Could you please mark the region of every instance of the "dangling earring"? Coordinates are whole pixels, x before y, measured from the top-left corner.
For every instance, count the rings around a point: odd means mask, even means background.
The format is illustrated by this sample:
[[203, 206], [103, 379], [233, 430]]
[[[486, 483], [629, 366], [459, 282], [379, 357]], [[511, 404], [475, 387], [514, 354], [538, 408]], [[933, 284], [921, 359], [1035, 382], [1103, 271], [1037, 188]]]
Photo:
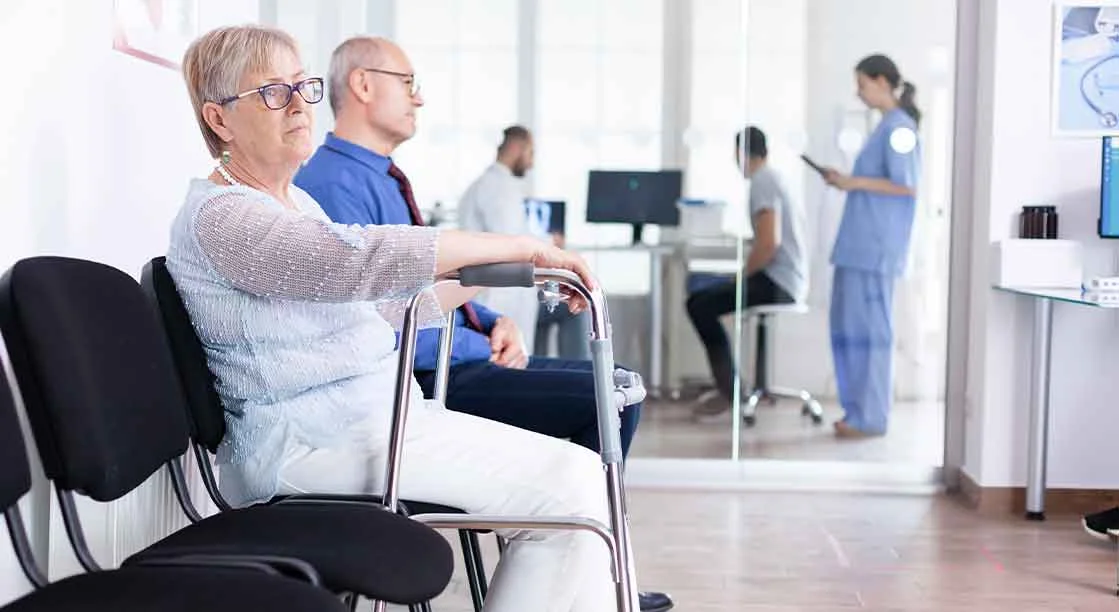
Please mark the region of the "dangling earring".
[[228, 165], [231, 161], [231, 153], [227, 150], [222, 151], [220, 159], [222, 165]]

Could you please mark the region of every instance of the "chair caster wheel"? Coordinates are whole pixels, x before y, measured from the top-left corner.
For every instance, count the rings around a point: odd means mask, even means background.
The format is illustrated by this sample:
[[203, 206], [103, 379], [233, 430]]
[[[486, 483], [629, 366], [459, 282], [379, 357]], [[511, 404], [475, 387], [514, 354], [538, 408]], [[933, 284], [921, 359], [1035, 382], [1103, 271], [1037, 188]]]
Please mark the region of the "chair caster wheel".
[[743, 417], [744, 424], [748, 427], [752, 427], [756, 425], [756, 415], [747, 415]]
[[814, 425], [820, 425], [823, 421], [822, 409], [817, 402], [813, 401], [807, 402], [802, 406], [802, 414], [810, 417]]

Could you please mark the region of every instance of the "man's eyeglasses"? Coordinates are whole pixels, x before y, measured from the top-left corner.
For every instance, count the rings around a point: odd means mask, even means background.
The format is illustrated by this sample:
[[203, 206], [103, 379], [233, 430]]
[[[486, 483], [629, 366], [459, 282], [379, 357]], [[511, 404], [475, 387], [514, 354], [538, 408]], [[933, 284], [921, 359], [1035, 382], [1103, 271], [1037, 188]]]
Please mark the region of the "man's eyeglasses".
[[403, 82], [409, 87], [409, 95], [415, 97], [419, 95], [420, 87], [418, 82], [413, 74], [404, 73], [374, 68], [363, 68], [363, 70], [383, 74], [400, 77]]
[[313, 77], [293, 84], [281, 83], [273, 83], [238, 94], [221, 100], [218, 104], [223, 105], [258, 92], [268, 108], [274, 110], [282, 110], [290, 104], [293, 92], [297, 92], [307, 103], [312, 104], [318, 103], [323, 99], [324, 91], [323, 79], [319, 77]]

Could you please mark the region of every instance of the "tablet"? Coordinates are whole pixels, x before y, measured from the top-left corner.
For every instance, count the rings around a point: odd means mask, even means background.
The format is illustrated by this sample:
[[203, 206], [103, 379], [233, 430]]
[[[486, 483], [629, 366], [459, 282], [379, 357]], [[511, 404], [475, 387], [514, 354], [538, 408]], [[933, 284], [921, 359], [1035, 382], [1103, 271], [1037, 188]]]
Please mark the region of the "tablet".
[[822, 176], [826, 176], [827, 170], [815, 162], [805, 154], [801, 154], [800, 158]]

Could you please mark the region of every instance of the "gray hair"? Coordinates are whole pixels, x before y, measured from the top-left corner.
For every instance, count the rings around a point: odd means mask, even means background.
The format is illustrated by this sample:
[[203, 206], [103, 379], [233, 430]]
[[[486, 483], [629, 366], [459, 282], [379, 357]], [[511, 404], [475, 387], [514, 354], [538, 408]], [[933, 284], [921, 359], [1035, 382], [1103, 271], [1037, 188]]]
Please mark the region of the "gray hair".
[[197, 121], [210, 153], [216, 158], [222, 153], [224, 143], [205, 121], [201, 110], [206, 102], [217, 103], [224, 99], [237, 94], [240, 81], [247, 73], [264, 71], [272, 66], [276, 53], [283, 50], [299, 55], [298, 45], [292, 36], [280, 30], [254, 25], [220, 27], [207, 33], [191, 43], [184, 56], [182, 69]]
[[344, 94], [349, 88], [349, 76], [354, 70], [362, 68], [375, 68], [380, 66], [383, 61], [383, 52], [380, 44], [383, 39], [372, 37], [359, 36], [348, 39], [339, 45], [332, 54], [329, 67], [328, 84], [328, 97], [332, 111], [336, 117], [341, 108], [344, 98]]

